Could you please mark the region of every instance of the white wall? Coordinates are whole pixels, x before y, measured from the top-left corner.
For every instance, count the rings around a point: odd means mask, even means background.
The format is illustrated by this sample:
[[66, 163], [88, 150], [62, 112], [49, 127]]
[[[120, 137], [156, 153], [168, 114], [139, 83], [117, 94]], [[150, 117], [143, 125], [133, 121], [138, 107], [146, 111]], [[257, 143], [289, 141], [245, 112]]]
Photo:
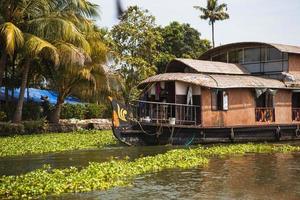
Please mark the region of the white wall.
[[201, 95], [201, 88], [200, 86], [192, 85], [190, 84], [176, 81], [175, 84], [176, 95], [186, 95], [187, 93], [187, 88], [191, 85], [192, 87], [193, 96], [194, 95]]

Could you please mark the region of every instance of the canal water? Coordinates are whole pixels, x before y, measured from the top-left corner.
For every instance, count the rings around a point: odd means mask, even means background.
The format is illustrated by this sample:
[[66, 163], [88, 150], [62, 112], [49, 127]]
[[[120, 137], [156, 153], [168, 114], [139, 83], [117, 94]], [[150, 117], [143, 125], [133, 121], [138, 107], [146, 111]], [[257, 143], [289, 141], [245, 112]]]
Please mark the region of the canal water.
[[[262, 199], [300, 199], [300, 153], [294, 153], [282, 154], [249, 154], [242, 156], [230, 156], [223, 158], [212, 158], [208, 166], [189, 170], [169, 170], [157, 173], [143, 175], [135, 178], [130, 187], [118, 187], [105, 191], [101, 191], [79, 194], [66, 194], [59, 197], [52, 197], [49, 199], [64, 199], [68, 200], [83, 199], [87, 200], [106, 199], [143, 199], [157, 199], [161, 200], [168, 199], [218, 199], [222, 200], [233, 199], [247, 199], [251, 200]], [[40, 156], [16, 157], [0, 159], [1, 174], [18, 174], [27, 172], [40, 167], [44, 164], [50, 164], [54, 167], [63, 168], [71, 166], [84, 167], [90, 162], [100, 162], [108, 160], [112, 157], [124, 158], [128, 156], [133, 159], [142, 156], [152, 155], [165, 152], [173, 147], [119, 147], [100, 150], [77, 151], [68, 153], [50, 154]]]

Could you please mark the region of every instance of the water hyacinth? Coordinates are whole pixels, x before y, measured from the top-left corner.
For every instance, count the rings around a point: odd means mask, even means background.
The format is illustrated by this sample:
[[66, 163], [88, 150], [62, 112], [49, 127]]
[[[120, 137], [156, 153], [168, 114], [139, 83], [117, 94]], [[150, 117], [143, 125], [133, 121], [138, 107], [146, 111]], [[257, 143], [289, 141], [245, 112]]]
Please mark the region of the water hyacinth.
[[28, 135], [9, 137], [0, 138], [0, 157], [11, 156], [23, 155], [28, 154], [36, 154], [53, 152], [57, 152], [73, 150], [95, 148], [100, 148], [109, 145], [113, 145], [118, 143], [111, 131], [79, 131], [71, 133], [57, 133], [34, 135]]
[[296, 146], [284, 145], [256, 144], [233, 144], [235, 145], [214, 146], [206, 148], [201, 146], [191, 149], [178, 149], [169, 151], [164, 154], [159, 154], [155, 156], [142, 157], [130, 162], [129, 160], [113, 160], [108, 162], [98, 163], [90, 163], [87, 167], [80, 170], [73, 167], [66, 169], [51, 169], [50, 165], [43, 168], [20, 176], [4, 176], [0, 178], [0, 198], [42, 198], [48, 195], [58, 195], [63, 193], [76, 192], [87, 192], [97, 190], [105, 190], [117, 186], [123, 186], [128, 185], [133, 178], [142, 174], [158, 172], [163, 170], [172, 169], [186, 169], [204, 166], [208, 164], [210, 157], [217, 156], [242, 155], [248, 153], [283, 153], [300, 151], [300, 147]]

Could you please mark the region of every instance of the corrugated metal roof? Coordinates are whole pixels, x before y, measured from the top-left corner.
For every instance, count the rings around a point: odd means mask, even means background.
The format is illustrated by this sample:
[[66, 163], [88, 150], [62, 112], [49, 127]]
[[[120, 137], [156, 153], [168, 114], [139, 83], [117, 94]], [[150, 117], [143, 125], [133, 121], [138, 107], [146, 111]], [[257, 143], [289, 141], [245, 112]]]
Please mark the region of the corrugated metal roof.
[[240, 48], [250, 46], [248, 47], [257, 46], [268, 46], [273, 47], [277, 49], [282, 52], [298, 54], [300, 54], [300, 46], [287, 45], [283, 44], [268, 43], [262, 42], [239, 42], [235, 43], [232, 43], [219, 46], [209, 50], [204, 53], [200, 58], [201, 59], [210, 59], [210, 55], [216, 52], [223, 51], [221, 50], [235, 48]]
[[205, 87], [212, 88], [219, 88], [223, 89], [230, 88], [266, 88], [283, 89], [287, 89], [286, 85], [281, 81], [274, 79], [264, 78], [255, 76], [243, 75], [230, 75], [210, 74], [184, 73], [166, 73], [164, 74], [160, 74], [150, 77], [142, 82], [138, 87], [142, 87], [150, 83], [164, 81], [177, 81], [189, 83]]
[[221, 62], [206, 61], [204, 60], [184, 59], [178, 58], [173, 60], [167, 65], [166, 72], [174, 72], [174, 69], [178, 68], [182, 66], [186, 66], [191, 68], [200, 73], [204, 73], [225, 74], [250, 74], [244, 67], [238, 64], [234, 64]]

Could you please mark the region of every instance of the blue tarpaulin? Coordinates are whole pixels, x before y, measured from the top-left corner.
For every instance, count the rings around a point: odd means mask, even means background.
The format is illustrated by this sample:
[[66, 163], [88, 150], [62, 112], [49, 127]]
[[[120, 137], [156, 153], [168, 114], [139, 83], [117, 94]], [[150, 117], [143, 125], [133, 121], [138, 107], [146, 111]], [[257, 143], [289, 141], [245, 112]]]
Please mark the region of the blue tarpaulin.
[[[48, 90], [34, 89], [36, 88], [29, 88], [29, 100], [27, 96], [28, 93], [26, 88], [25, 92], [25, 96], [24, 94], [25, 101], [29, 101], [28, 100], [38, 103], [40, 103], [42, 102], [41, 98], [42, 96], [45, 97], [47, 96], [50, 104], [56, 104], [57, 101], [58, 93], [54, 91]], [[68, 97], [65, 99], [65, 103], [74, 104], [81, 103], [79, 99], [74, 97]], [[1, 87], [0, 90], [0, 100], [5, 100], [5, 87]], [[14, 90], [14, 100], [16, 100], [19, 98], [20, 90], [19, 88], [18, 88]], [[12, 90], [8, 90], [9, 98], [11, 98], [12, 94]]]

